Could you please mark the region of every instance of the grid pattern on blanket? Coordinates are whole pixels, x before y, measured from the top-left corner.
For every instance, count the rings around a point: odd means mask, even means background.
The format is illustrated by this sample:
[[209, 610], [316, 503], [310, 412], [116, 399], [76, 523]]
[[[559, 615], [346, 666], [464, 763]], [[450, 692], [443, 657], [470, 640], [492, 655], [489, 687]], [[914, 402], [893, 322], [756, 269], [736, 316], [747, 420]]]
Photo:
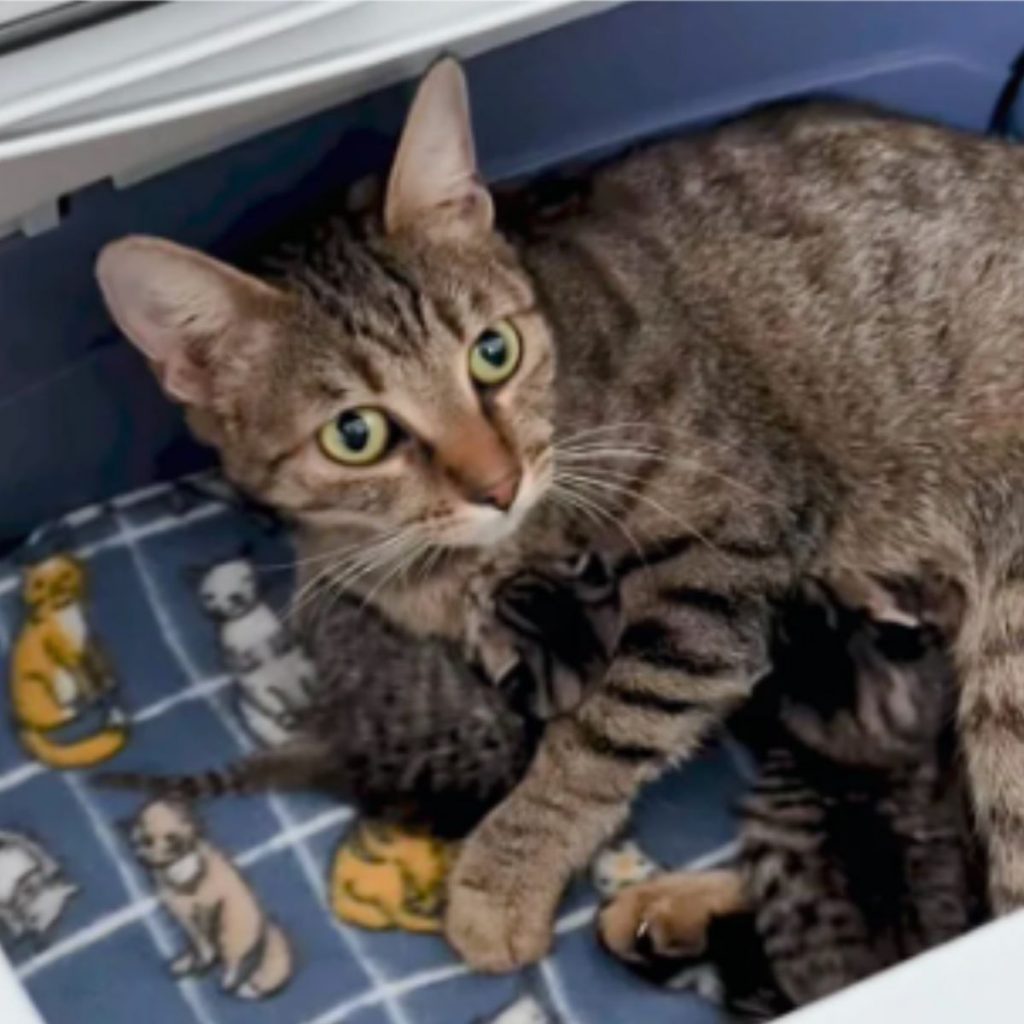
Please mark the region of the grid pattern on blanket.
[[[0, 652], [7, 670], [9, 711], [0, 727], [0, 942], [48, 1024], [94, 1020], [112, 1024], [231, 1024], [244, 1019], [249, 1024], [468, 1024], [472, 1022], [602, 1024], [639, 1020], [694, 1024], [717, 1020], [716, 1011], [693, 994], [661, 991], [636, 979], [598, 950], [590, 923], [599, 897], [588, 880], [575, 882], [559, 911], [556, 948], [541, 965], [512, 978], [472, 977], [436, 935], [352, 927], [333, 914], [327, 886], [340, 843], [352, 826], [351, 810], [308, 795], [234, 798], [209, 802], [196, 809], [202, 836], [236, 866], [245, 891], [287, 938], [292, 957], [290, 980], [258, 1002], [225, 985], [221, 967], [174, 977], [170, 965], [189, 946], [181, 923], [158, 898], [152, 875], [137, 860], [126, 829], [145, 801], [134, 795], [101, 790], [89, 782], [97, 766], [165, 772], [195, 771], [222, 764], [254, 746], [241, 681], [224, 665], [217, 624], [197, 598], [195, 572], [238, 556], [244, 544], [258, 571], [263, 600], [280, 615], [290, 589], [288, 539], [224, 500], [216, 477], [143, 490], [79, 512], [38, 532], [22, 551], [0, 565]], [[728, 747], [719, 748], [652, 788], [636, 808], [631, 833], [645, 853], [663, 866], [718, 862], [730, 854], [730, 807], [742, 788], [742, 764]], [[24, 586], [34, 566], [59, 564], [61, 552], [72, 555], [85, 585], [80, 593], [65, 579], [57, 608]], [[98, 698], [73, 692], [89, 683], [62, 651], [65, 640], [71, 647], [95, 644], [117, 687]], [[61, 751], [52, 758], [33, 742], [41, 730]], [[248, 949], [246, 971], [266, 951]], [[54, 759], [80, 761], [75, 767], [47, 767]]]

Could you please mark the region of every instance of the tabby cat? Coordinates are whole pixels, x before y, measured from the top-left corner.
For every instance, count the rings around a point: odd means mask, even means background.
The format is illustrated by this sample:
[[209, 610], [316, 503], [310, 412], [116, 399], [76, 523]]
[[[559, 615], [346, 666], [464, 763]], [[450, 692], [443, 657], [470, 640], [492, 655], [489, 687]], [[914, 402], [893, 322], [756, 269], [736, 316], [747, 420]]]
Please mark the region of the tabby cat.
[[523, 781], [466, 841], [452, 875], [446, 935], [474, 967], [500, 972], [537, 959], [549, 948], [554, 910], [569, 876], [620, 825], [639, 787], [695, 750], [710, 728], [745, 698], [769, 662], [769, 604], [803, 577], [845, 571], [912, 577], [924, 562], [941, 565], [965, 590], [967, 609], [956, 653], [962, 681], [958, 710], [977, 819], [989, 845], [991, 897], [1000, 911], [1024, 902], [1024, 499], [1024, 326], [1019, 285], [1024, 278], [1024, 152], [1011, 146], [838, 104], [766, 110], [697, 136], [654, 144], [600, 168], [561, 211], [506, 237], [496, 230], [494, 204], [477, 173], [463, 76], [454, 61], [439, 62], [417, 92], [389, 177], [379, 231], [355, 239], [331, 220], [285, 252], [263, 279], [167, 241], [133, 236], [107, 246], [98, 259], [98, 279], [114, 319], [147, 357], [168, 394], [186, 407], [195, 432], [218, 449], [230, 479], [298, 524], [305, 575], [360, 594], [409, 630], [472, 642], [488, 617], [491, 581], [581, 546], [609, 552], [620, 561], [626, 633], [603, 685], [571, 716], [551, 723]]
[[784, 605], [774, 632], [772, 669], [734, 723], [758, 766], [753, 786], [740, 811], [740, 854], [732, 870], [670, 873], [625, 890], [600, 915], [600, 934], [609, 949], [648, 972], [676, 974], [689, 961], [711, 961], [723, 980], [727, 1005], [746, 1016], [769, 1017], [826, 995], [919, 952], [960, 935], [984, 916], [980, 883], [960, 788], [953, 723], [955, 672], [949, 650], [960, 621], [959, 591], [934, 573], [916, 581], [874, 587], [871, 609], [843, 605], [833, 591], [817, 583]]

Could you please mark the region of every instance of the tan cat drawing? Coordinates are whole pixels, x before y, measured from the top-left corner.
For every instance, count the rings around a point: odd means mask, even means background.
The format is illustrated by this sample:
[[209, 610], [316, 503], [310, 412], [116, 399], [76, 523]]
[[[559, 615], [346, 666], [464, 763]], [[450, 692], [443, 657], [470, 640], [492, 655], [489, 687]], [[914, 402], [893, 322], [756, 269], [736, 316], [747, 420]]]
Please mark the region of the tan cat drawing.
[[197, 818], [183, 801], [167, 799], [152, 802], [142, 809], [130, 829], [130, 841], [137, 858], [148, 868], [161, 901], [186, 932], [190, 947], [170, 965], [177, 977], [203, 972], [218, 964], [222, 968], [221, 983], [224, 990], [245, 999], [262, 999], [286, 985], [293, 973], [293, 955], [284, 933], [266, 914], [246, 881], [225, 854], [203, 837]]

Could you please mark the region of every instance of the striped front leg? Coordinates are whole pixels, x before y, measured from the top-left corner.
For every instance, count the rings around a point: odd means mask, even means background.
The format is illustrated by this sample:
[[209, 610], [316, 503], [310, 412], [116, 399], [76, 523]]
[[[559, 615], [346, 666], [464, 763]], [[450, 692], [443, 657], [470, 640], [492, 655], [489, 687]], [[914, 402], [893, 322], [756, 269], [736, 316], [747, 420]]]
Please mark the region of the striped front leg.
[[570, 719], [557, 720], [548, 729], [528, 774], [509, 798], [493, 811], [467, 841], [451, 878], [446, 929], [449, 940], [472, 967], [488, 971], [508, 971], [542, 958], [550, 945], [552, 921], [560, 896], [570, 877], [621, 824], [640, 786], [693, 752], [711, 724], [744, 696], [764, 663], [764, 606], [760, 601], [730, 602], [721, 594], [719, 607], [706, 590], [701, 598], [672, 599], [660, 615], [643, 618], [631, 627], [601, 689]]
[[1024, 907], [1024, 580], [1014, 571], [977, 602], [965, 626], [960, 707], [961, 740], [977, 826], [988, 851], [988, 883], [992, 909], [1000, 914]]

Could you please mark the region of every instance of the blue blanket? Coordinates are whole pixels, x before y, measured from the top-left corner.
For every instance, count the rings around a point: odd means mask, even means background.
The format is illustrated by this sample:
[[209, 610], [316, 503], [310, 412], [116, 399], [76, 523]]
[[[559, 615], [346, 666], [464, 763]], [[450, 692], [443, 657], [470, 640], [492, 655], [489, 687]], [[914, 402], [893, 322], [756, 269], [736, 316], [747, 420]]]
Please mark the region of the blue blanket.
[[[216, 477], [200, 477], [131, 494], [41, 528], [19, 553], [0, 563], [0, 648], [7, 666], [9, 711], [0, 732], [0, 942], [48, 1024], [183, 1024], [260, 1024], [467, 1024], [471, 1022], [593, 1024], [715, 1021], [716, 1010], [693, 993], [663, 991], [642, 982], [598, 950], [591, 922], [600, 898], [592, 877], [577, 880], [560, 909], [555, 950], [542, 964], [516, 977], [476, 977], [459, 964], [439, 936], [397, 928], [361, 928], [337, 919], [333, 887], [344, 884], [341, 845], [363, 845], [348, 808], [310, 797], [232, 798], [198, 806], [150, 805], [137, 796], [100, 790], [89, 782], [98, 766], [180, 773], [218, 765], [272, 738], [265, 727], [287, 729], [287, 706], [297, 695], [278, 692], [273, 675], [238, 658], [224, 638], [234, 610], [200, 601], [198, 588], [216, 566], [250, 564], [257, 569], [249, 626], [281, 656], [300, 659], [276, 634], [290, 591], [288, 539], [240, 509]], [[628, 845], [597, 866], [597, 881], [607, 890], [623, 872], [718, 861], [730, 854], [731, 806], [743, 787], [741, 764], [728, 748], [717, 748], [647, 792], [635, 812]], [[400, 884], [416, 887], [399, 865]]]

